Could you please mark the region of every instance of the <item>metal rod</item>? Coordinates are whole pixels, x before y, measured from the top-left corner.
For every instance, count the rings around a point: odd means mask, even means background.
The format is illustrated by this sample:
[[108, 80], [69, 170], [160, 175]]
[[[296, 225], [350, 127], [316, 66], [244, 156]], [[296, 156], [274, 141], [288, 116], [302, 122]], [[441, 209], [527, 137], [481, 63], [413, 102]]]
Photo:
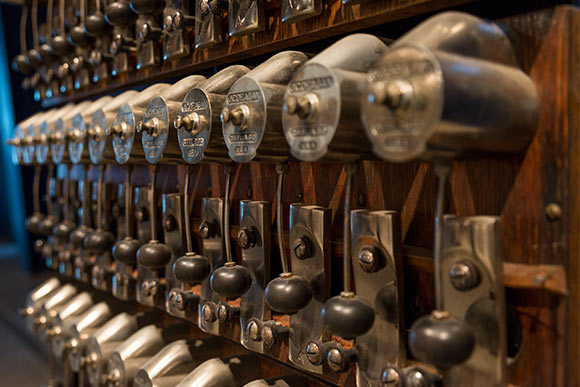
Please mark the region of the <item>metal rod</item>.
[[60, 0], [59, 4], [60, 24], [60, 34], [61, 36], [65, 36], [65, 30], [66, 26], [65, 19], [66, 19], [65, 15], [66, 11], [65, 0]]
[[445, 201], [447, 181], [451, 171], [451, 163], [439, 161], [434, 164], [434, 172], [438, 179], [437, 195], [436, 202], [436, 209], [434, 225], [434, 249], [433, 253], [434, 261], [434, 273], [435, 295], [436, 310], [443, 310], [442, 283], [441, 263], [442, 229], [442, 224]]
[[27, 53], [26, 32], [26, 27], [28, 16], [29, 11], [29, 7], [28, 4], [24, 4], [22, 8], [21, 18], [20, 25], [20, 44], [21, 52], [23, 55]]
[[52, 35], [53, 26], [52, 25], [54, 0], [48, 0], [47, 7], [47, 13], [48, 33], [47, 31], [48, 35], [46, 38], [46, 42], [50, 42]]
[[352, 177], [356, 171], [356, 164], [350, 163], [345, 165], [346, 180], [345, 187], [344, 215], [343, 226], [343, 247], [344, 251], [343, 264], [343, 284], [344, 292], [351, 292], [351, 273], [352, 269], [351, 248], [350, 217], [352, 189]]
[[152, 240], [157, 240], [157, 214], [156, 197], [155, 193], [156, 189], [156, 183], [159, 166], [156, 163], [153, 167], [153, 171], [151, 179], [151, 186], [149, 194], [150, 194], [149, 200], [151, 216], [151, 236]]
[[184, 221], [186, 240], [186, 246], [187, 252], [192, 252], [193, 249], [192, 245], [191, 230], [190, 220], [189, 203], [190, 198], [189, 189], [191, 169], [191, 165], [188, 164], [185, 169], [184, 194], [184, 203], [183, 207], [184, 215]]
[[51, 194], [51, 184], [54, 179], [55, 170], [55, 166], [52, 164], [50, 164], [48, 170], [47, 178], [46, 182], [46, 186], [47, 208], [47, 215], [53, 215], [53, 210]]
[[131, 164], [127, 164], [125, 171], [126, 171], [125, 190], [125, 212], [126, 224], [125, 222], [126, 230], [126, 237], [133, 237], [134, 221], [133, 198], [133, 187], [131, 181], [131, 176], [132, 168]]
[[101, 164], [99, 167], [99, 174], [97, 186], [97, 229], [102, 230], [103, 221], [102, 216], [103, 208], [103, 198], [104, 182], [104, 178], [105, 166]]
[[84, 26], [85, 22], [86, 14], [86, 0], [80, 0], [80, 25]]
[[224, 235], [226, 258], [226, 262], [232, 262], [231, 249], [230, 217], [230, 192], [231, 170], [232, 169], [231, 165], [224, 165], [224, 171], [226, 178], [225, 188], [224, 203], [223, 211]]
[[91, 184], [88, 178], [88, 168], [87, 164], [82, 164], [83, 172], [83, 191], [82, 196], [83, 194], [82, 206], [83, 210], [82, 211], [82, 225], [88, 226], [89, 222], [89, 214], [90, 208], [89, 210], [90, 196], [90, 188]]
[[33, 0], [32, 5], [32, 21], [31, 19], [33, 38], [33, 45], [35, 49], [38, 49], [39, 45], [38, 23], [38, 0]]
[[70, 198], [70, 165], [64, 163], [66, 172], [65, 173], [65, 178], [63, 186], [64, 194], [64, 218], [65, 220], [69, 220], [71, 219], [70, 215], [70, 204], [69, 206]]
[[40, 212], [40, 181], [42, 168], [40, 165], [36, 165], [34, 170], [33, 189], [33, 211], [36, 213]]
[[276, 171], [278, 175], [277, 190], [276, 198], [277, 202], [276, 208], [277, 214], [277, 229], [281, 262], [282, 266], [282, 273], [290, 273], [289, 268], [285, 245], [284, 232], [283, 209], [283, 189], [285, 177], [289, 166], [285, 163], [281, 163], [276, 165]]

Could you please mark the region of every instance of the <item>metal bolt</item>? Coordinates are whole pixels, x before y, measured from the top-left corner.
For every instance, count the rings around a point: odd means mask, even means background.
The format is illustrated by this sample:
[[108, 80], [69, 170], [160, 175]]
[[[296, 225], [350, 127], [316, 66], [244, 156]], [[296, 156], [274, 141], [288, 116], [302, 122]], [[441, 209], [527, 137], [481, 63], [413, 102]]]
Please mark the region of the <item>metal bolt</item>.
[[146, 210], [142, 208], [141, 208], [136, 211], [136, 218], [139, 222], [143, 222], [146, 218]]
[[295, 239], [293, 243], [293, 251], [297, 258], [301, 259], [305, 259], [311, 257], [312, 253], [311, 242], [307, 236], [302, 236]]
[[374, 247], [370, 246], [364, 246], [360, 251], [358, 256], [358, 260], [361, 267], [365, 272], [369, 273], [377, 271], [379, 266], [379, 262], [380, 258], [378, 252]]
[[319, 365], [321, 362], [320, 349], [319, 345], [314, 342], [310, 342], [307, 344], [306, 351], [308, 360], [314, 365]]
[[205, 322], [214, 322], [216, 319], [216, 314], [211, 304], [205, 303], [202, 309], [202, 314]]
[[266, 325], [262, 328], [261, 335], [262, 338], [265, 346], [269, 348], [273, 346], [275, 344], [276, 340], [275, 334], [271, 326]]
[[342, 352], [335, 348], [332, 348], [328, 353], [327, 357], [327, 361], [329, 366], [333, 371], [338, 372], [343, 372], [346, 364], [345, 365], [346, 361], [343, 356]]
[[458, 290], [462, 291], [466, 291], [471, 289], [478, 285], [479, 281], [479, 277], [477, 268], [470, 263], [466, 261], [457, 261], [453, 263], [450, 269], [449, 274], [452, 285]]
[[172, 215], [168, 215], [164, 217], [163, 225], [165, 232], [169, 232], [168, 233], [173, 231], [176, 229], [177, 223], [175, 217]]
[[256, 321], [250, 321], [247, 327], [248, 333], [249, 331], [249, 336], [252, 341], [256, 341], [256, 342], [261, 340], [259, 327]]
[[555, 221], [560, 219], [562, 214], [562, 210], [560, 206], [555, 203], [551, 203], [546, 206], [545, 211], [546, 215], [550, 221]]
[[208, 239], [214, 236], [213, 227], [211, 224], [206, 221], [203, 221], [200, 226], [199, 230], [200, 234], [203, 239]]
[[244, 227], [245, 228], [241, 228], [238, 234], [238, 241], [242, 249], [247, 249], [255, 246], [256, 242], [256, 240], [255, 235], [253, 231], [249, 229]]
[[37, 253], [41, 253], [41, 252], [43, 248], [45, 243], [43, 239], [37, 239], [34, 243], [34, 249]]
[[401, 387], [401, 376], [397, 369], [393, 367], [389, 366], [382, 371], [381, 378], [382, 385], [385, 387], [389, 386], [390, 387]]
[[218, 307], [217, 313], [218, 317], [218, 320], [223, 323], [228, 321], [231, 319], [232, 313], [231, 307], [228, 305], [221, 303]]
[[429, 383], [426, 379], [424, 374], [418, 370], [413, 370], [406, 376], [405, 381], [405, 386], [414, 387], [429, 387]]
[[164, 19], [164, 29], [169, 32], [170, 32], [174, 30], [173, 22], [173, 18], [171, 15], [167, 15]]

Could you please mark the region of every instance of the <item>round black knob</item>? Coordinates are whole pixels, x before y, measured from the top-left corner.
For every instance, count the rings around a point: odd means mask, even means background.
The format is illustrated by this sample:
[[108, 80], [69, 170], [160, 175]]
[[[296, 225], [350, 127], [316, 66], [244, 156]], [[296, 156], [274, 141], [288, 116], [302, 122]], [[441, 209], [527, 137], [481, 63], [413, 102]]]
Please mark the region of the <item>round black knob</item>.
[[38, 51], [43, 63], [48, 64], [49, 64], [58, 60], [58, 56], [50, 45], [45, 43], [40, 46]]
[[52, 39], [52, 46], [54, 51], [58, 56], [63, 57], [67, 56], [68, 55], [72, 52], [74, 51], [74, 47], [69, 41], [66, 36], [58, 35]]
[[151, 270], [160, 269], [164, 268], [168, 264], [171, 259], [171, 249], [166, 245], [156, 240], [151, 240], [150, 242], [140, 247], [137, 253], [137, 258], [140, 265]]
[[131, 9], [138, 14], [149, 15], [162, 13], [165, 5], [165, 2], [161, 0], [131, 0], [130, 3]]
[[26, 219], [26, 226], [28, 230], [32, 233], [39, 234], [41, 229], [41, 224], [45, 218], [45, 217], [42, 213], [36, 212]]
[[87, 32], [86, 28], [81, 25], [76, 25], [78, 26], [73, 27], [69, 33], [69, 41], [76, 46], [82, 47], [86, 47], [94, 42], [94, 38]]
[[41, 222], [40, 227], [40, 232], [42, 235], [49, 236], [52, 234], [52, 231], [59, 219], [54, 216], [50, 215], [46, 217], [45, 217], [43, 221]]
[[86, 226], [87, 225], [82, 225], [82, 226], [76, 229], [71, 233], [70, 237], [70, 241], [74, 249], [80, 249], [84, 247], [84, 241], [88, 236], [88, 235], [94, 231], [93, 229]]
[[101, 37], [105, 35], [110, 32], [111, 28], [107, 22], [103, 13], [97, 13], [87, 16], [85, 22], [85, 29], [88, 35], [96, 38]]
[[346, 339], [351, 339], [363, 335], [371, 329], [375, 318], [375, 312], [373, 306], [367, 301], [357, 296], [350, 292], [343, 292], [338, 296], [333, 297], [326, 302], [322, 311], [322, 320], [325, 327], [332, 333]]
[[33, 68], [38, 68], [43, 65], [43, 62], [38, 51], [34, 48], [29, 50], [27, 54], [29, 62]]
[[28, 74], [32, 71], [32, 67], [28, 57], [27, 55], [19, 54], [13, 59], [12, 66], [13, 70], [18, 72], [22, 74]]
[[200, 283], [209, 276], [211, 269], [208, 259], [202, 256], [189, 252], [175, 261], [173, 268], [173, 272], [176, 278], [183, 283], [194, 284]]
[[141, 245], [140, 245], [139, 241], [131, 237], [127, 237], [122, 240], [116, 243], [113, 249], [113, 255], [114, 259], [123, 263], [127, 265], [135, 265], [137, 262], [137, 253]]
[[127, 25], [134, 24], [137, 18], [137, 16], [131, 9], [129, 2], [125, 1], [117, 1], [115, 2], [109, 3], [105, 9], [105, 17], [108, 23], [114, 26], [117, 25]]
[[69, 220], [64, 220], [56, 225], [53, 231], [56, 238], [60, 243], [64, 244], [69, 242], [70, 236], [73, 231], [76, 227], [75, 223]]
[[448, 312], [442, 311], [433, 311], [430, 315], [421, 317], [413, 323], [410, 329], [409, 340], [409, 347], [413, 355], [418, 359], [422, 361], [433, 365], [440, 369], [445, 370], [455, 365], [462, 363], [467, 360], [473, 351], [475, 344], [475, 336], [472, 327], [464, 320], [451, 316]]
[[101, 255], [105, 253], [113, 246], [115, 239], [114, 235], [110, 232], [99, 229], [89, 234], [85, 240], [85, 246], [88, 252], [95, 255]]
[[282, 273], [279, 277], [269, 282], [266, 288], [265, 293], [266, 303], [275, 311], [287, 314], [293, 314], [307, 306], [310, 302], [313, 296], [312, 289], [308, 281], [302, 277], [293, 275], [290, 273]]
[[252, 277], [250, 272], [245, 266], [238, 265], [234, 262], [227, 262], [225, 265], [217, 269], [212, 273], [210, 281], [213, 290], [222, 297], [234, 299], [239, 297], [248, 291], [252, 283]]

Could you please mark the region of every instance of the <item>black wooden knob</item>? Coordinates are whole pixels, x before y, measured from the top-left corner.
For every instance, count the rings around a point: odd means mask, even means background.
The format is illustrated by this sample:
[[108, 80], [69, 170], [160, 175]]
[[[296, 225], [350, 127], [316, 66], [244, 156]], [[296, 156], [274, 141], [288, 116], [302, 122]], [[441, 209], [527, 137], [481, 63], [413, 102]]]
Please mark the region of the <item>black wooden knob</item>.
[[125, 1], [116, 1], [116, 2], [109, 3], [105, 9], [105, 17], [108, 23], [114, 26], [117, 25], [127, 25], [134, 24], [137, 18], [137, 14], [134, 13], [131, 9], [129, 2]]
[[86, 47], [93, 43], [94, 39], [87, 31], [85, 27], [81, 25], [76, 25], [78, 26], [73, 27], [69, 33], [69, 38], [70, 42], [76, 46], [81, 47]]
[[59, 219], [54, 216], [50, 215], [46, 217], [45, 217], [43, 221], [40, 224], [40, 233], [43, 235], [48, 236], [52, 235], [52, 231], [56, 224], [57, 224], [58, 220]]
[[211, 269], [208, 259], [202, 256], [189, 252], [175, 261], [173, 268], [173, 272], [176, 278], [183, 283], [192, 284], [199, 284], [209, 276]]
[[138, 263], [144, 267], [151, 270], [160, 269], [164, 268], [169, 262], [171, 259], [171, 249], [166, 245], [156, 240], [151, 240], [150, 242], [140, 247], [137, 254]]
[[137, 253], [141, 245], [138, 240], [131, 237], [127, 237], [122, 240], [116, 243], [113, 249], [113, 255], [114, 259], [123, 263], [127, 265], [135, 265], [137, 262]]
[[227, 262], [225, 265], [217, 269], [212, 273], [210, 281], [213, 290], [222, 297], [234, 299], [239, 297], [248, 291], [252, 283], [252, 277], [250, 272], [245, 266], [238, 265], [234, 262]]
[[85, 225], [82, 225], [82, 226], [76, 229], [71, 233], [70, 237], [70, 241], [73, 247], [73, 248], [78, 249], [84, 248], [84, 240], [87, 238], [89, 234], [93, 232], [94, 230]]
[[132, 10], [138, 14], [147, 15], [157, 14], [162, 13], [165, 5], [165, 2], [161, 0], [131, 0], [130, 3]]
[[27, 55], [19, 54], [13, 59], [12, 66], [13, 70], [25, 75], [30, 73], [32, 71], [32, 67], [30, 63], [29, 59]]
[[76, 227], [75, 223], [69, 220], [64, 220], [56, 225], [53, 231], [56, 238], [60, 243], [64, 244], [69, 242], [70, 236], [73, 231]]
[[343, 292], [338, 296], [333, 297], [326, 302], [322, 311], [322, 320], [325, 327], [332, 333], [346, 339], [351, 339], [363, 335], [371, 329], [375, 318], [375, 312], [373, 306], [367, 301], [357, 296], [350, 292]]
[[101, 37], [107, 34], [111, 31], [111, 27], [106, 20], [105, 15], [101, 13], [98, 13], [87, 16], [85, 22], [85, 29], [88, 35], [96, 38]]
[[302, 277], [293, 275], [290, 273], [282, 273], [279, 277], [269, 282], [265, 291], [265, 299], [270, 308], [278, 312], [288, 314], [293, 314], [307, 306], [310, 302], [313, 296], [312, 289], [309, 282]]
[[98, 229], [89, 234], [85, 240], [85, 247], [90, 254], [101, 255], [105, 253], [113, 246], [115, 239], [114, 235], [106, 230]]
[[413, 355], [418, 359], [424, 362], [429, 363], [442, 370], [445, 370], [455, 365], [462, 363], [467, 360], [473, 351], [475, 344], [475, 336], [472, 327], [464, 320], [451, 316], [448, 312], [442, 311], [433, 311], [430, 315], [424, 316], [415, 321], [410, 328], [409, 341], [409, 347]]
[[45, 217], [42, 213], [36, 212], [26, 219], [26, 226], [28, 230], [32, 233], [39, 234], [41, 229], [41, 224]]
[[67, 56], [74, 51], [74, 47], [69, 41], [67, 37], [62, 35], [56, 35], [52, 40], [52, 46], [54, 51], [58, 56], [63, 57]]
[[40, 46], [38, 51], [43, 63], [48, 64], [52, 63], [59, 59], [58, 55], [56, 54], [51, 45], [45, 43]]

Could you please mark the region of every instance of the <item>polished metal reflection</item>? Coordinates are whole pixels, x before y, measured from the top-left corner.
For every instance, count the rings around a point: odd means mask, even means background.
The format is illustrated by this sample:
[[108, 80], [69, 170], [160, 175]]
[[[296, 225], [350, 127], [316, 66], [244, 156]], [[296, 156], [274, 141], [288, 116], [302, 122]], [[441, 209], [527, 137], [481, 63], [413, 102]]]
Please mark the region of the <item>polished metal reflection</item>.
[[252, 355], [245, 355], [243, 356], [222, 359], [218, 358], [211, 359], [206, 361], [200, 365], [175, 387], [237, 387], [259, 377], [260, 371], [258, 359]]

